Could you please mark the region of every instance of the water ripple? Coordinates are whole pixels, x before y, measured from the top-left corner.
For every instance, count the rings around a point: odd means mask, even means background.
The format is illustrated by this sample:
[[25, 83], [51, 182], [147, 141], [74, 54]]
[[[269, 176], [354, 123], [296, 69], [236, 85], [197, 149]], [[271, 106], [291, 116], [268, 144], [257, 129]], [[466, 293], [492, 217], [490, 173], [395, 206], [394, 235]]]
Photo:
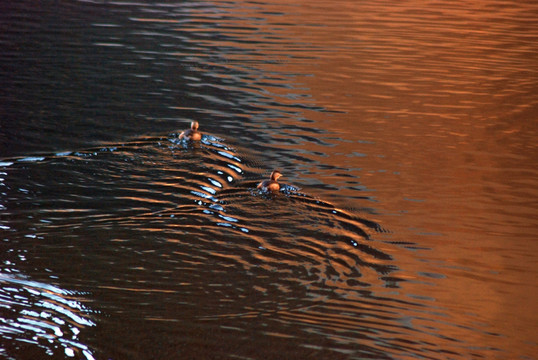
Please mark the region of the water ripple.
[[17, 276], [6, 274], [0, 274], [0, 306], [3, 310], [0, 319], [0, 333], [3, 339], [12, 341], [13, 348], [9, 346], [2, 348], [6, 355], [15, 356], [19, 353], [23, 355], [29, 346], [35, 346], [43, 350], [42, 355], [76, 357], [90, 360], [94, 359], [93, 350], [80, 341], [79, 334], [87, 327], [92, 327], [96, 325], [89, 315], [92, 311], [84, 306], [79, 301], [80, 294], [61, 289], [55, 286], [30, 280]]
[[[3, 298], [25, 311], [5, 333], [35, 348], [60, 352], [67, 357], [94, 356], [89, 347], [57, 344], [81, 328], [100, 328], [94, 341], [105, 358], [134, 358], [129, 349], [137, 349], [139, 358], [175, 358], [179, 350], [189, 355], [255, 358], [276, 353], [306, 358], [381, 358], [512, 357], [535, 350], [531, 313], [513, 317], [514, 309], [533, 308], [528, 284], [521, 280], [531, 270], [535, 214], [535, 185], [536, 125], [536, 3], [508, 1], [465, 2], [459, 7], [448, 1], [394, 3], [349, 1], [296, 3], [287, 1], [138, 2], [84, 0], [39, 6], [22, 1], [4, 3], [0, 12], [1, 80], [0, 227], [5, 268], [18, 275], [48, 269], [71, 288], [87, 290], [106, 315], [91, 319], [98, 326], [77, 324], [91, 318], [75, 304], [61, 302], [72, 294], [48, 298], [40, 285], [22, 285], [7, 279]], [[274, 168], [281, 168], [289, 184], [277, 196], [258, 193], [256, 183]], [[199, 120], [206, 136], [197, 144], [177, 142], [177, 130], [192, 120]], [[516, 335], [502, 329], [508, 318], [510, 327], [523, 330]], [[377, 223], [389, 219], [394, 235]], [[270, 350], [260, 339], [270, 339]]]

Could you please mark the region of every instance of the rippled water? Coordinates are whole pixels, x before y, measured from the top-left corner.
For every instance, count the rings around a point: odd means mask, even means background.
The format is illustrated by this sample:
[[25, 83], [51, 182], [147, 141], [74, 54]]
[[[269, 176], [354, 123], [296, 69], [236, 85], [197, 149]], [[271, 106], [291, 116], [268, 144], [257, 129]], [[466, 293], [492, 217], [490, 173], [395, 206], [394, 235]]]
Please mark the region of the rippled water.
[[[24, 1], [1, 5], [0, 102], [0, 356], [9, 359], [43, 358], [118, 359], [227, 358], [276, 359], [533, 358], [537, 352], [536, 315], [537, 145], [538, 83], [537, 4], [514, 2], [411, 2], [397, 3], [343, 1], [330, 2], [168, 2], [80, 1], [67, 4], [36, 4]], [[284, 191], [271, 195], [259, 193], [255, 185], [277, 167], [283, 174]], [[193, 120], [198, 120], [205, 137], [198, 144], [181, 143], [176, 136]]]

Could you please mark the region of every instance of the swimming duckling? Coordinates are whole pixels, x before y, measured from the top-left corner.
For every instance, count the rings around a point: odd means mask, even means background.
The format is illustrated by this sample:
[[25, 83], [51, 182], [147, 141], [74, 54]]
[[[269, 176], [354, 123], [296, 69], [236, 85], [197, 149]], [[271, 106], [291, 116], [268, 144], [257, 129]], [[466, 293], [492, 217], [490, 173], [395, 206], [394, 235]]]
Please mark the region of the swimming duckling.
[[279, 170], [274, 170], [271, 174], [270, 180], [265, 180], [259, 183], [259, 184], [256, 189], [259, 189], [263, 191], [278, 192], [280, 189], [280, 185], [277, 181], [282, 175]]
[[199, 125], [197, 121], [192, 121], [191, 124], [191, 128], [182, 132], [179, 136], [179, 140], [185, 139], [188, 140], [197, 141], [201, 140], [202, 135], [200, 131], [199, 133], [198, 130]]

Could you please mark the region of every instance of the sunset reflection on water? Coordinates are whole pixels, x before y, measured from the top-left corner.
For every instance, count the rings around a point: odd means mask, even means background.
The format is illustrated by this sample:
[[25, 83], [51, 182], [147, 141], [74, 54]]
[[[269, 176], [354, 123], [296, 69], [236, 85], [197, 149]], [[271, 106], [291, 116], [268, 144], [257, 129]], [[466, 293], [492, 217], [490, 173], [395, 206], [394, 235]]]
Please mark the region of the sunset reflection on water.
[[[536, 229], [538, 98], [536, 4], [494, 1], [466, 2], [457, 6], [445, 1], [411, 1], [393, 4], [350, 1], [295, 3], [279, 0], [268, 3], [249, 1], [175, 4], [81, 1], [69, 6], [31, 8], [28, 17], [12, 17], [11, 35], [2, 37], [8, 51], [1, 57], [7, 92], [0, 97], [6, 114], [0, 133], [5, 150], [0, 157], [0, 229], [4, 230], [5, 264], [41, 284], [79, 290], [96, 314], [76, 339], [93, 356], [118, 359], [191, 357], [296, 358], [526, 358], [536, 353]], [[256, 184], [278, 168], [289, 191], [271, 195], [257, 193]], [[193, 120], [199, 121], [204, 138], [196, 144], [180, 142], [176, 136]], [[32, 16], [39, 18], [44, 31], [34, 31]], [[11, 4], [13, 13], [23, 13], [24, 4]], [[18, 47], [18, 38], [27, 40], [28, 47]]]

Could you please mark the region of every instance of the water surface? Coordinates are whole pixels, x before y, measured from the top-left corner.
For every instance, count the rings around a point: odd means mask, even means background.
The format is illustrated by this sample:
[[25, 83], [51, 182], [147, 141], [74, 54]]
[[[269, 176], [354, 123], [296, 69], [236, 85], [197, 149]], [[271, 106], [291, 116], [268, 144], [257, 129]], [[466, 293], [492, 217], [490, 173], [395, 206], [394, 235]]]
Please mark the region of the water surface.
[[[0, 67], [0, 200], [1, 261], [0, 270], [0, 356], [5, 358], [100, 359], [205, 358], [280, 359], [386, 359], [533, 358], [537, 352], [536, 329], [536, 180], [538, 92], [536, 47], [538, 7], [531, 3], [491, 1], [458, 3], [413, 1], [392, 5], [341, 0], [333, 3], [272, 1], [158, 2], [90, 1], [37, 5], [23, 1], [1, 6]], [[275, 195], [259, 194], [255, 185], [278, 167], [287, 190]], [[197, 145], [179, 142], [176, 135], [193, 120], [199, 121], [205, 137]]]

